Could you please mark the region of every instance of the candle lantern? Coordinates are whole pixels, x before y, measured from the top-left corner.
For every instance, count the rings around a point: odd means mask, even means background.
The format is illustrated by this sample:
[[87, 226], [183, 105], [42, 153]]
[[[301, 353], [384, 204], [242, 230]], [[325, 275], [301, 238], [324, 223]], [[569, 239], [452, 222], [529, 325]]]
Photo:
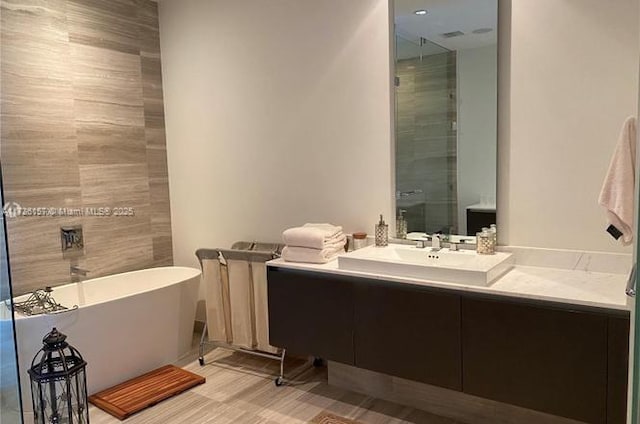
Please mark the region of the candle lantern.
[[34, 421], [38, 424], [89, 424], [89, 416], [86, 383], [86, 363], [78, 351], [66, 342], [67, 336], [54, 329], [44, 337], [42, 349], [36, 354], [28, 371], [30, 376], [34, 415]]

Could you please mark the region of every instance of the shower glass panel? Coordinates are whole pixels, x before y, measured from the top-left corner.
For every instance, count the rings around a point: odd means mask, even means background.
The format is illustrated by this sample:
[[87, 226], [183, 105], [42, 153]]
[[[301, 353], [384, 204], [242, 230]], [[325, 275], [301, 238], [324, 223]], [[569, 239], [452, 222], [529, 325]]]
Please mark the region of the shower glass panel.
[[407, 230], [431, 233], [441, 231], [446, 234], [456, 234], [458, 229], [457, 220], [457, 148], [456, 53], [424, 38], [413, 40], [396, 33], [396, 146], [396, 215], [402, 210], [407, 222]]
[[[14, 320], [10, 303], [12, 299], [12, 292], [7, 257], [6, 230], [4, 214], [0, 212], [0, 320], [0, 424], [13, 424], [22, 423], [21, 402], [19, 389]], [[0, 205], [4, 204], [2, 193], [0, 186]]]

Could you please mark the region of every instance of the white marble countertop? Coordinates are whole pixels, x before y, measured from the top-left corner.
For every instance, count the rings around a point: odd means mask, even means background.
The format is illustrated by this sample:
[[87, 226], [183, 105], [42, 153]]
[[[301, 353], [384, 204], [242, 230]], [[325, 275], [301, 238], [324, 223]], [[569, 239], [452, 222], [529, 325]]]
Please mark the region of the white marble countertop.
[[630, 310], [629, 298], [625, 294], [627, 276], [623, 274], [606, 273], [583, 270], [517, 265], [493, 283], [486, 287], [398, 277], [339, 269], [337, 259], [325, 264], [314, 264], [286, 262], [282, 259], [277, 259], [267, 263], [268, 266], [305, 271], [312, 271], [324, 273], [406, 283], [461, 291], [516, 298], [576, 305], [625, 311]]

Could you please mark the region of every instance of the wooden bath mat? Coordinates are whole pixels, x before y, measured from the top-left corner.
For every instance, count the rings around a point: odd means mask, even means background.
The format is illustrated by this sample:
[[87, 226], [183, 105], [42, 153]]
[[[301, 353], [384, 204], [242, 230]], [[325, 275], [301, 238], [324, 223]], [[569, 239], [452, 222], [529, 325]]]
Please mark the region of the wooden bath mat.
[[309, 423], [316, 424], [360, 424], [359, 422], [342, 417], [326, 412], [322, 412], [313, 418]]
[[197, 385], [205, 383], [205, 378], [172, 365], [168, 365], [95, 394], [89, 397], [89, 402], [110, 414], [122, 420], [142, 410], [185, 391]]

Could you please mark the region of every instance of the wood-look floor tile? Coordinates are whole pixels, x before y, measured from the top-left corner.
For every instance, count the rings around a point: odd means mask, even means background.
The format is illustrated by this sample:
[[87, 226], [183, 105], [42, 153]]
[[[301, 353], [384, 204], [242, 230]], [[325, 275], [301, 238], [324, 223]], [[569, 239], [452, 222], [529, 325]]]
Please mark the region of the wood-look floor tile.
[[[312, 368], [308, 362], [297, 359], [287, 359], [284, 372], [290, 377], [286, 385], [278, 388], [273, 385], [273, 378], [278, 370], [278, 362], [222, 349], [217, 349], [205, 356], [207, 364], [201, 368], [197, 362], [186, 363], [185, 369], [203, 376], [207, 379], [206, 383], [193, 389], [186, 393], [167, 400], [128, 419], [126, 423], [142, 424], [160, 422], [199, 424], [219, 423], [258, 424], [305, 424], [318, 414], [325, 411], [338, 416], [355, 419], [364, 424], [375, 423], [456, 424], [453, 420], [435, 416], [418, 410], [358, 394], [327, 385], [326, 370]], [[91, 421], [98, 424], [116, 424], [118, 420], [91, 406]]]
[[[218, 403], [207, 398], [191, 392], [186, 392], [175, 397], [171, 403], [164, 402], [135, 415], [125, 421], [132, 424], [158, 424], [159, 422], [172, 423], [202, 423], [207, 421], [210, 411], [215, 410], [219, 407]], [[90, 409], [90, 419], [93, 424], [108, 424], [118, 421], [114, 418], [93, 406]]]

